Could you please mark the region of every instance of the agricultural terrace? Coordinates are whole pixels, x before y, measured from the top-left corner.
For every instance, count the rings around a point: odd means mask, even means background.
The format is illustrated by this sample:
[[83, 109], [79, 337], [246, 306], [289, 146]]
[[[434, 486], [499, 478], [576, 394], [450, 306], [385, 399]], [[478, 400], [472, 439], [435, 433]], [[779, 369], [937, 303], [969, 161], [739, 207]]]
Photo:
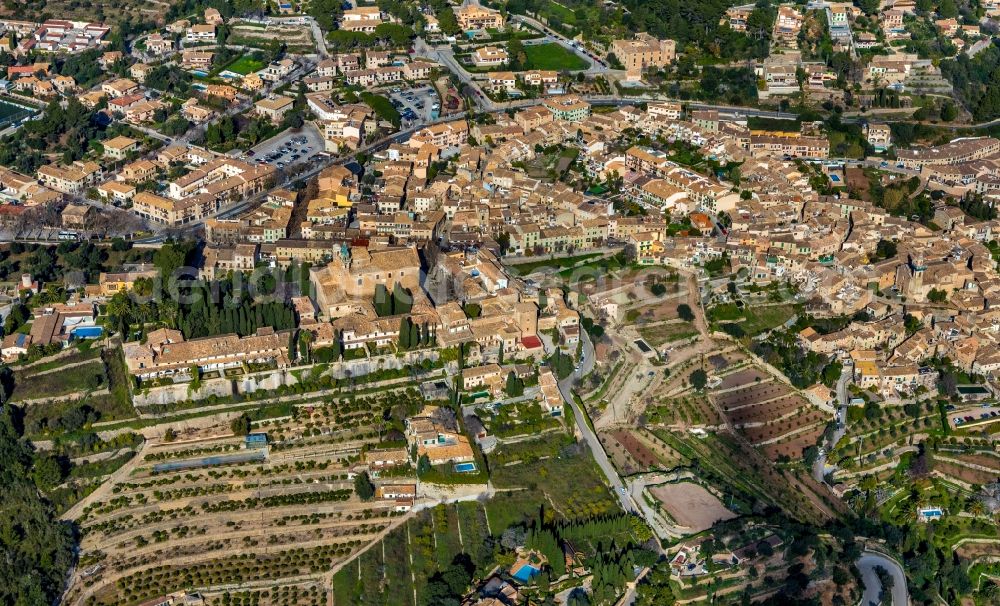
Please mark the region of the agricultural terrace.
[[[184, 442], [161, 441], [149, 444], [114, 477], [107, 497], [77, 506], [75, 518], [81, 531], [80, 565], [67, 596], [66, 604], [132, 604], [180, 589], [193, 588], [208, 596], [211, 604], [229, 603], [221, 587], [252, 583], [259, 604], [307, 604], [317, 593], [310, 588], [338, 562], [343, 562], [380, 536], [404, 513], [395, 510], [395, 500], [361, 500], [350, 472], [367, 448], [404, 445], [403, 420], [424, 403], [416, 391], [403, 389], [372, 395], [283, 406], [287, 414], [256, 422], [246, 412], [230, 425], [220, 425], [210, 437]], [[245, 422], [253, 432], [266, 432], [270, 445], [259, 449], [245, 443], [244, 437], [232, 433]], [[415, 474], [401, 469], [383, 482], [416, 483]]]
[[725, 416], [728, 423], [771, 460], [786, 461], [801, 459], [806, 448], [815, 445], [825, 430], [830, 414], [816, 408], [792, 388], [757, 369], [738, 371], [737, 376], [721, 375], [722, 383], [710, 394]]
[[[652, 535], [640, 519], [622, 514], [588, 451], [566, 433], [501, 445], [487, 456], [496, 493], [488, 500], [470, 501], [444, 505], [417, 513], [360, 556], [337, 570], [332, 585], [335, 606], [359, 604], [402, 606], [424, 604], [448, 596], [459, 599], [444, 581], [457, 578], [474, 586], [494, 570], [510, 581], [508, 572], [516, 557], [515, 548], [526, 543], [544, 545], [554, 550], [548, 557], [549, 563], [537, 581], [519, 589], [522, 593], [540, 601], [554, 592], [581, 584], [584, 577], [562, 577], [567, 572], [559, 542], [570, 540], [592, 572], [599, 594], [591, 603], [612, 603], [624, 588], [625, 577], [620, 566], [656, 558], [653, 554], [637, 547]], [[541, 541], [540, 536], [551, 537], [551, 541]]]
[[129, 379], [120, 348], [114, 346], [106, 349], [85, 340], [77, 350], [71, 350], [53, 359], [44, 358], [36, 362], [13, 367], [14, 386], [10, 398], [12, 402], [25, 407], [24, 427], [27, 434], [37, 438], [47, 438], [78, 431], [86, 425], [135, 418], [136, 414], [129, 392]]

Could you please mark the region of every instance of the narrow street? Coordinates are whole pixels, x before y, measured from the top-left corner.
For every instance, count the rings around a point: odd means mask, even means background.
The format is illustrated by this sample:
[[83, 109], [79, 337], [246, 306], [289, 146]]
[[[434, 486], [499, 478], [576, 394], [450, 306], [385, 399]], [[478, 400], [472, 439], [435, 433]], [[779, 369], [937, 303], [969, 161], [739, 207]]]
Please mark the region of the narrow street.
[[572, 389], [578, 381], [592, 369], [595, 354], [593, 346], [585, 331], [581, 331], [581, 338], [583, 343], [584, 363], [579, 369], [558, 383], [559, 390], [565, 402], [572, 410], [579, 431], [593, 454], [594, 458], [620, 502], [624, 511], [631, 513], [639, 513], [624, 483], [607, 456], [595, 432], [586, 421], [585, 413], [577, 404], [573, 396]]

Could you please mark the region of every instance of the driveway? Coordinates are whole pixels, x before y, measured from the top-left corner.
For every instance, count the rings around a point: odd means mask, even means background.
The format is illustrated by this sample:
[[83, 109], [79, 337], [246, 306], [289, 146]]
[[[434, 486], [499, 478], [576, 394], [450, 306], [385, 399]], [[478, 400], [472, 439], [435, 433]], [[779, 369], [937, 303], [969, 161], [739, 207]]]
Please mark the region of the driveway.
[[864, 587], [864, 593], [861, 604], [863, 606], [880, 603], [879, 597], [882, 589], [881, 584], [875, 571], [875, 567], [882, 567], [891, 575], [894, 581], [891, 593], [891, 606], [908, 606], [909, 602], [905, 576], [899, 563], [884, 555], [875, 552], [865, 551], [856, 564], [861, 573]]
[[838, 402], [837, 427], [830, 441], [824, 444], [823, 454], [817, 457], [813, 466], [813, 479], [822, 484], [827, 473], [836, 469], [835, 467], [827, 469], [827, 454], [836, 445], [846, 432], [846, 422], [849, 398], [847, 386], [853, 375], [854, 369], [853, 364], [844, 363], [841, 375], [836, 386], [836, 390]]

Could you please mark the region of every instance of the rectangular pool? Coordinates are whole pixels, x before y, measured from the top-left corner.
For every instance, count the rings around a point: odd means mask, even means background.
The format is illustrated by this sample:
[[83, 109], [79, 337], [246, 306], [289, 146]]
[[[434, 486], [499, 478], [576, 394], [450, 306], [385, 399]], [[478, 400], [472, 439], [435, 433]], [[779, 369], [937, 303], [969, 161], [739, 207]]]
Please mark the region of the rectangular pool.
[[462, 463], [458, 463], [454, 465], [455, 472], [462, 473], [473, 473], [477, 471], [476, 463], [472, 462], [464, 462]]
[[103, 327], [97, 326], [86, 326], [82, 327], [78, 327], [72, 331], [72, 336], [77, 339], [89, 339], [100, 338], [103, 334]]

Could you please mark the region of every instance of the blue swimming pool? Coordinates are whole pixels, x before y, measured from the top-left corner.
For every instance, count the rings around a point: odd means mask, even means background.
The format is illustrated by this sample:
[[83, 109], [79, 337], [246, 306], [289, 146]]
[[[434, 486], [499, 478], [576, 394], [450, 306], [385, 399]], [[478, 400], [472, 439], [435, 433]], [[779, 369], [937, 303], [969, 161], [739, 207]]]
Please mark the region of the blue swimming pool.
[[474, 462], [455, 463], [454, 470], [459, 473], [473, 473], [477, 471], [477, 468]]
[[840, 178], [839, 175], [833, 174], [831, 174], [830, 177], [831, 181], [835, 183], [840, 182]]
[[524, 564], [511, 576], [522, 583], [527, 583], [541, 572], [540, 569], [530, 564]]
[[103, 337], [103, 327], [97, 326], [85, 326], [83, 327], [78, 327], [72, 331], [72, 336], [77, 339], [93, 339]]

